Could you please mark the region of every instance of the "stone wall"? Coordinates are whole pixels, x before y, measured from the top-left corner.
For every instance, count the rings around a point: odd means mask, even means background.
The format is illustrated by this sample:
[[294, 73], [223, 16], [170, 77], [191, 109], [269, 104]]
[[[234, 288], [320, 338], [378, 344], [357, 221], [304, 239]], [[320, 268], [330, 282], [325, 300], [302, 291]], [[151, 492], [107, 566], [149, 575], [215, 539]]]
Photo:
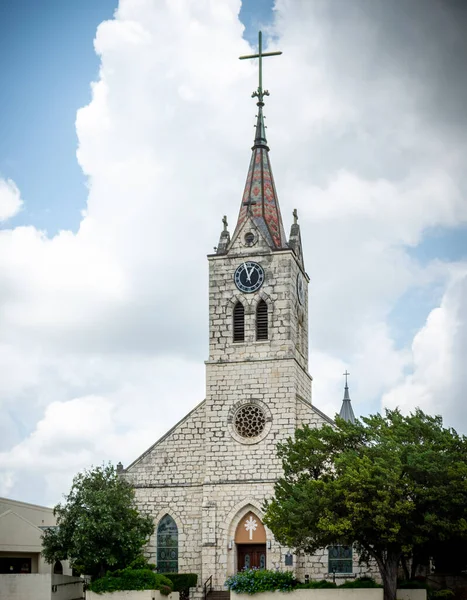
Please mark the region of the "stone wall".
[[[256, 594], [253, 597], [247, 594], [238, 594], [231, 591], [231, 596], [232, 600], [253, 600], [281, 600], [282, 598], [290, 600], [383, 600], [384, 592], [383, 588], [365, 589], [338, 589], [303, 589], [285, 593], [277, 592], [267, 592]], [[397, 600], [426, 600], [426, 590], [418, 589], [414, 590], [397, 590]]]
[[179, 600], [179, 592], [174, 592], [166, 596], [162, 595], [159, 590], [143, 590], [139, 591], [133, 590], [112, 592], [112, 593], [97, 594], [88, 590], [85, 595], [86, 600]]
[[278, 592], [264, 592], [251, 596], [247, 594], [238, 594], [231, 591], [231, 596], [232, 600], [261, 600], [281, 600], [282, 598], [290, 600], [383, 600], [383, 588], [365, 589], [340, 589], [309, 589], [295, 590], [291, 592], [284, 593]]

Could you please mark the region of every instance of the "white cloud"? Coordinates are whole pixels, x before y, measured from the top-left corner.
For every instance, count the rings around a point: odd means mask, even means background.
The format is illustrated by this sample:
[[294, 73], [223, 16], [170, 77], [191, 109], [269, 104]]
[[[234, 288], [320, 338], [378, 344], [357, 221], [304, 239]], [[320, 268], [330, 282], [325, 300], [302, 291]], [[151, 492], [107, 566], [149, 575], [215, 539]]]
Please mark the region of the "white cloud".
[[[92, 85], [92, 102], [77, 113], [78, 162], [89, 179], [89, 197], [77, 234], [65, 230], [52, 238], [30, 226], [0, 230], [0, 402], [4, 419], [0, 426], [0, 491], [28, 500], [55, 503], [77, 469], [107, 460], [129, 463], [204, 397], [204, 360], [207, 356], [207, 255], [217, 243], [223, 214], [227, 213], [232, 231], [240, 202], [253, 135], [254, 105], [248, 98], [257, 85], [256, 66], [236, 57], [250, 52], [238, 20], [239, 1], [178, 0], [170, 3], [121, 0], [116, 18], [100, 25], [94, 45], [101, 59], [99, 80]], [[314, 403], [332, 416], [341, 406], [344, 369], [348, 368], [355, 413], [378, 411], [383, 393], [384, 403], [446, 411], [454, 418], [461, 412], [460, 393], [466, 349], [459, 336], [466, 321], [462, 307], [467, 295], [459, 267], [439, 261], [423, 266], [406, 250], [418, 245], [432, 228], [466, 224], [464, 150], [435, 120], [425, 121], [421, 99], [427, 82], [407, 77], [402, 63], [384, 69], [372, 59], [378, 43], [367, 17], [336, 20], [327, 11], [328, 3], [279, 3], [274, 31], [283, 56], [265, 61], [265, 79], [272, 93], [266, 104], [271, 159], [285, 223], [290, 225], [292, 208], [299, 208], [306, 267], [311, 277], [310, 320], [311, 350], [310, 369], [314, 379]], [[396, 343], [390, 320], [392, 308], [412, 289], [429, 294], [433, 284], [444, 288], [444, 298], [415, 339]], [[449, 402], [434, 401], [449, 393]]]
[[423, 328], [417, 334], [412, 343], [413, 372], [404, 377], [401, 383], [386, 393], [382, 400], [382, 405], [391, 408], [397, 407], [406, 412], [418, 406], [428, 413], [441, 414], [445, 419], [445, 424], [463, 432], [467, 431], [467, 419], [464, 408], [467, 373], [465, 367], [467, 344], [467, 263], [457, 265], [453, 268], [450, 280], [440, 305], [431, 311]]
[[20, 211], [23, 204], [20, 194], [20, 192], [14, 181], [10, 179], [4, 179], [0, 178], [0, 222], [6, 221], [16, 215]]

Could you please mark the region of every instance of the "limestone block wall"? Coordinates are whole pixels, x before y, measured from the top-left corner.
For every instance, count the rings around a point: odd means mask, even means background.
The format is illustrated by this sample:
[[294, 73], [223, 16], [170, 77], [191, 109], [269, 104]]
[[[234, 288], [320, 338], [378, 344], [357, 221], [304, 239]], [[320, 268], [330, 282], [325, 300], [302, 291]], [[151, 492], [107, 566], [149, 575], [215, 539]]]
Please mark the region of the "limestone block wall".
[[172, 487], [165, 485], [161, 482], [150, 487], [135, 487], [136, 500], [139, 510], [152, 516], [155, 526], [155, 531], [146, 548], [146, 554], [150, 562], [157, 564], [157, 527], [160, 520], [168, 513], [177, 523], [179, 542], [179, 572], [201, 573], [202, 549], [202, 519], [203, 489], [201, 485], [191, 485]]
[[202, 402], [171, 430], [126, 469], [124, 476], [137, 487], [164, 485], [200, 485], [204, 479], [205, 449], [203, 441], [205, 432], [205, 403]]
[[297, 428], [302, 427], [306, 424], [312, 427], [320, 427], [324, 424], [334, 425], [332, 419], [317, 409], [317, 407], [313, 406], [309, 403], [297, 397], [297, 405], [296, 409], [297, 419]]
[[[292, 250], [286, 250], [273, 252], [267, 247], [248, 248], [246, 254], [244, 249], [234, 246], [227, 255], [209, 256], [209, 285], [210, 361], [247, 360], [268, 357], [294, 357], [306, 371], [308, 364], [308, 297], [307, 286], [305, 282], [305, 301], [302, 306], [298, 300], [296, 283], [299, 272], [307, 280]], [[260, 290], [251, 294], [243, 294], [235, 287], [234, 274], [240, 263], [251, 260], [261, 264], [265, 273], [265, 280]], [[260, 299], [264, 299], [268, 305], [269, 325], [269, 337], [267, 341], [255, 342], [255, 316], [256, 306]], [[241, 301], [245, 308], [245, 342], [233, 342], [233, 309], [237, 301]]]
[[[325, 579], [329, 580], [333, 580], [333, 574], [329, 573], [328, 550], [324, 548], [319, 550], [313, 555], [307, 555], [303, 553], [294, 556], [295, 568], [295, 572], [299, 580], [304, 581], [305, 575], [309, 575], [310, 579], [317, 580]], [[374, 560], [369, 565], [363, 564], [359, 564], [359, 556], [356, 551], [353, 551], [353, 558], [352, 577], [370, 576], [380, 583], [381, 581], [379, 570]], [[350, 577], [342, 574], [337, 574], [335, 580], [338, 586]]]
[[[294, 359], [272, 361], [232, 363], [208, 363], [207, 369], [206, 427], [205, 434], [206, 468], [206, 482], [229, 480], [233, 481], [263, 478], [274, 480], [280, 473], [280, 463], [276, 456], [276, 444], [294, 433], [296, 426], [296, 390], [297, 374], [301, 369]], [[234, 422], [235, 412], [241, 405], [254, 403], [261, 407], [267, 419], [264, 436], [256, 440], [242, 440], [236, 433]]]

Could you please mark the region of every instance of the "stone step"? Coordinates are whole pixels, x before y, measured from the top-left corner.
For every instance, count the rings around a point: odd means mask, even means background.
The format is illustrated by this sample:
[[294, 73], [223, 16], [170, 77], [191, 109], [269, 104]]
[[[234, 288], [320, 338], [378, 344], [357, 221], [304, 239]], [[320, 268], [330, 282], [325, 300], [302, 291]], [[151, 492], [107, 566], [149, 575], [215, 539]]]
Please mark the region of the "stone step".
[[209, 592], [207, 596], [207, 600], [230, 600], [230, 591], [226, 591], [214, 590]]

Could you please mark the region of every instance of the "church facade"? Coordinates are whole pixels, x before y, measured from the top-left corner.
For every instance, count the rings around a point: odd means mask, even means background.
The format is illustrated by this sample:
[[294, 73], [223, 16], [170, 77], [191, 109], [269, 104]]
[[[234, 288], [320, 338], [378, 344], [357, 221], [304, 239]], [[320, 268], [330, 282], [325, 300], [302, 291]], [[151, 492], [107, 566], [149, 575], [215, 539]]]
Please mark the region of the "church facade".
[[208, 256], [209, 272], [209, 356], [206, 362], [206, 398], [122, 473], [134, 486], [139, 509], [154, 516], [155, 532], [147, 548], [148, 555], [160, 571], [197, 572], [200, 585], [211, 576], [214, 589], [222, 590], [227, 577], [246, 567], [291, 569], [301, 578], [323, 579], [338, 574], [356, 574], [361, 570], [351, 548], [337, 547], [322, 550], [314, 556], [294, 555], [292, 549], [282, 547], [262, 522], [264, 499], [272, 496], [275, 482], [281, 473], [281, 464], [276, 455], [276, 445], [294, 434], [295, 430], [305, 424], [316, 427], [333, 422], [312, 404], [312, 379], [308, 371], [308, 293], [309, 279], [304, 266], [301, 236], [296, 211], [288, 238], [286, 237], [272, 173], [263, 119], [263, 94], [258, 96], [258, 112], [254, 144], [238, 218], [233, 234], [229, 234], [226, 218], [216, 252]]

